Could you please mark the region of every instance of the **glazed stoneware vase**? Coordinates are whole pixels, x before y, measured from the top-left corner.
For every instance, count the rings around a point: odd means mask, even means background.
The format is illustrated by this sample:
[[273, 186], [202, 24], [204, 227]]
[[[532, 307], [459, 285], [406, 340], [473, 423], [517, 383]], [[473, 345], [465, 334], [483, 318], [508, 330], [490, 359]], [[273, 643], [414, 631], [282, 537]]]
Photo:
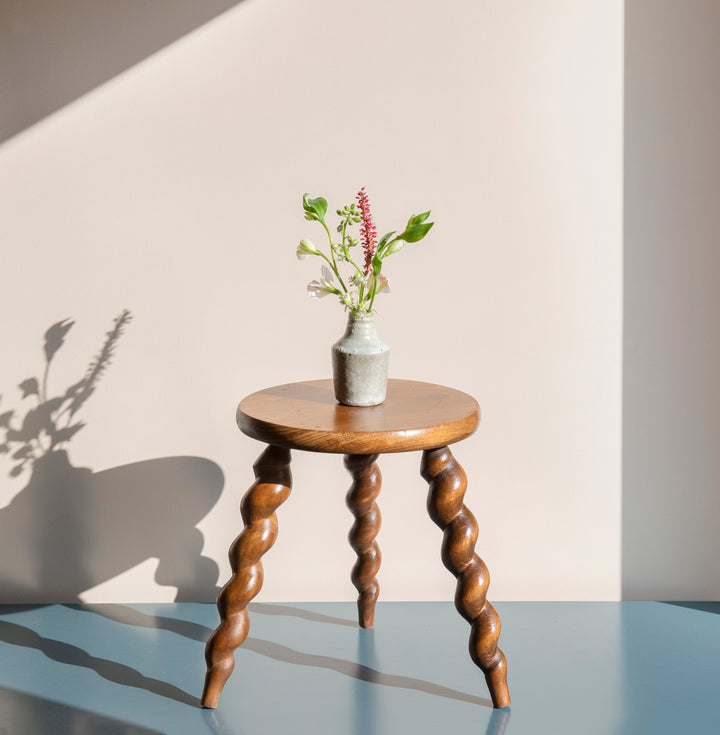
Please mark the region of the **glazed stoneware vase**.
[[333, 377], [335, 396], [339, 403], [350, 406], [373, 406], [381, 404], [385, 400], [387, 385], [390, 351], [389, 347], [378, 338], [373, 315], [359, 315], [349, 314], [346, 331], [342, 338], [332, 346]]

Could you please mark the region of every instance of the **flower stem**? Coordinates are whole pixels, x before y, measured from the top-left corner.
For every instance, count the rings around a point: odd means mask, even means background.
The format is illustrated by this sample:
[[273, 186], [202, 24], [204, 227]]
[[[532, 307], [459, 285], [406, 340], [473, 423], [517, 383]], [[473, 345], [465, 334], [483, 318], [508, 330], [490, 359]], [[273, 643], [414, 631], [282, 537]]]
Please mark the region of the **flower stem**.
[[320, 221], [327, 234], [330, 244], [330, 248], [332, 259], [332, 263], [321, 251], [321, 253], [331, 266], [341, 285], [346, 295], [350, 294], [339, 272], [335, 258], [333, 241], [329, 230], [325, 222], [321, 219]]
[[337, 268], [337, 265], [332, 261], [320, 250], [319, 253], [326, 261], [333, 271], [337, 277], [346, 295], [349, 295], [347, 288], [342, 280], [342, 279]]
[[368, 312], [371, 312], [375, 297], [376, 296], [378, 280], [378, 276], [374, 276], [373, 283], [370, 300], [368, 308]]

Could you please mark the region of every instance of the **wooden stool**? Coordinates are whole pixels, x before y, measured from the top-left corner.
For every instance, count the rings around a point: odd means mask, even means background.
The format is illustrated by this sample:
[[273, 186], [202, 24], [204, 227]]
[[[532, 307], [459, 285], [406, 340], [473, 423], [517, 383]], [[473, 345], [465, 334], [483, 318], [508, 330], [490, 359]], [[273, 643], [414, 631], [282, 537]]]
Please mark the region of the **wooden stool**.
[[465, 473], [446, 446], [472, 435], [479, 422], [478, 404], [469, 394], [432, 384], [390, 379], [385, 403], [374, 407], [349, 407], [336, 404], [331, 379], [278, 386], [249, 395], [237, 408], [237, 424], [245, 434], [269, 445], [254, 464], [255, 482], [243, 498], [241, 507], [244, 529], [229, 551], [233, 575], [217, 597], [221, 622], [206, 644], [207, 672], [201, 705], [215, 709], [222, 690], [234, 667], [234, 651], [247, 638], [249, 627], [247, 605], [261, 590], [263, 576], [262, 555], [270, 549], [277, 538], [276, 510], [291, 492], [290, 449], [343, 454], [353, 482], [345, 500], [356, 519], [348, 538], [358, 557], [351, 578], [359, 593], [358, 606], [360, 627], [372, 627], [379, 588], [376, 578], [382, 556], [375, 539], [380, 527], [380, 512], [375, 501], [382, 482], [376, 460], [379, 454], [423, 450], [421, 474], [429, 484], [428, 511], [433, 521], [443, 530], [442, 561], [457, 579], [455, 605], [460, 614], [471, 624], [470, 656], [483, 672], [496, 709], [510, 705], [505, 656], [497, 646], [501, 626], [498, 614], [486, 598], [490, 578], [486, 565], [473, 551], [479, 530], [475, 518], [463, 502], [467, 481]]

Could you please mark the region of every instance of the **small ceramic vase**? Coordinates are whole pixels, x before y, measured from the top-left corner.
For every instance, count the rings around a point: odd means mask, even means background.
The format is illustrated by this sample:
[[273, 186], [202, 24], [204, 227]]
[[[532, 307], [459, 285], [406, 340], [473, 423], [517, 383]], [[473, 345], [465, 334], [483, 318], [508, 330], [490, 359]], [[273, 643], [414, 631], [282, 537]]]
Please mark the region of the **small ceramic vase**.
[[389, 347], [378, 338], [373, 315], [357, 315], [349, 314], [346, 331], [342, 338], [332, 346], [332, 359], [335, 396], [340, 404], [352, 406], [372, 406], [380, 404], [385, 400], [387, 385], [390, 351]]

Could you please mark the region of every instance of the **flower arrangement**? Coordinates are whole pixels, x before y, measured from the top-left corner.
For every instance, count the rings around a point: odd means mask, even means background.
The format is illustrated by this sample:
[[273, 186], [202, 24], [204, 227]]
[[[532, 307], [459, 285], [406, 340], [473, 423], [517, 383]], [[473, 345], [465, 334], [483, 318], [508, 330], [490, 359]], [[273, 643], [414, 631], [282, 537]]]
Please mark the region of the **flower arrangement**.
[[[319, 256], [327, 262], [321, 266], [321, 278], [310, 282], [307, 287], [310, 297], [321, 298], [330, 294], [336, 295], [347, 311], [354, 315], [371, 314], [376, 294], [389, 290], [387, 278], [381, 273], [384, 260], [402, 249], [406, 243], [414, 243], [422, 240], [435, 223], [427, 222], [431, 211], [411, 216], [400, 235], [393, 231], [387, 233], [377, 240], [377, 233], [370, 209], [368, 197], [363, 186], [356, 196], [357, 202], [336, 210], [340, 220], [336, 230], [339, 235], [339, 242], [335, 241], [325, 220], [328, 204], [324, 197], [308, 199], [308, 194], [303, 194], [303, 208], [306, 220], [319, 222], [325, 231], [331, 248], [329, 256], [307, 239], [301, 240], [296, 252], [298, 259]], [[361, 243], [363, 252], [362, 267], [357, 263], [351, 252]], [[344, 280], [339, 267], [340, 262], [348, 265], [352, 272]], [[350, 229], [359, 224], [359, 239], [352, 236]]]

